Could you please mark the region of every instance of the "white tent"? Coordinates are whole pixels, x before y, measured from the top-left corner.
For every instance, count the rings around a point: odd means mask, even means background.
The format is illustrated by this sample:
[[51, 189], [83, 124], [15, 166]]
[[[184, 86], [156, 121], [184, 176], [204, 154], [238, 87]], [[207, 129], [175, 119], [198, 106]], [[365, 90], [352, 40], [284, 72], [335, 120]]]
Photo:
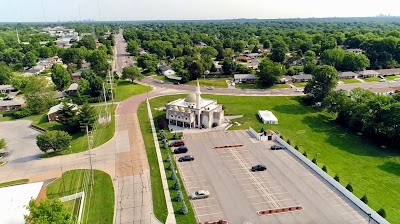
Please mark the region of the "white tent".
[[278, 124], [278, 120], [272, 112], [267, 110], [261, 111], [263, 110], [259, 110], [258, 113], [259, 116], [262, 120], [264, 124]]

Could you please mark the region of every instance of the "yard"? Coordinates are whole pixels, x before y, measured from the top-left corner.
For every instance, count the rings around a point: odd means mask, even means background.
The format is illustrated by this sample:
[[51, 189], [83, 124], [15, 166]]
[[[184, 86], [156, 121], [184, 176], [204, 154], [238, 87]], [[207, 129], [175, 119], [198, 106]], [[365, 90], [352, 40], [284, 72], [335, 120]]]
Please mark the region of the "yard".
[[299, 87], [301, 88], [306, 86], [308, 82], [300, 82], [298, 83], [293, 83], [294, 86]]
[[114, 101], [117, 102], [122, 101], [132, 96], [141, 94], [152, 90], [152, 88], [148, 86], [140, 85], [141, 84], [132, 83], [131, 81], [123, 80], [118, 80], [117, 83], [115, 90], [115, 96]]
[[[217, 88], [227, 88], [228, 86], [227, 82], [225, 82], [231, 79], [225, 78], [209, 78], [203, 79], [205, 78], [200, 78], [199, 81], [199, 85], [201, 86], [205, 86], [209, 87], [211, 86]], [[186, 83], [189, 85], [196, 86], [197, 84], [197, 80], [193, 80]]]
[[269, 88], [270, 89], [280, 89], [287, 88], [291, 88], [291, 86], [287, 84], [276, 84]]
[[[98, 170], [94, 170], [94, 186], [91, 191], [87, 190], [86, 193], [85, 206], [83, 214], [83, 218], [81, 223], [92, 223], [111, 224], [113, 223], [114, 209], [114, 190], [111, 178], [107, 173]], [[65, 196], [64, 192], [68, 195], [74, 194], [82, 191], [85, 187], [85, 182], [84, 178], [86, 173], [87, 174], [91, 172], [88, 170], [72, 170], [64, 173], [62, 178], [58, 179], [46, 186], [46, 194], [48, 198], [59, 198]], [[76, 211], [79, 200], [75, 200], [65, 203], [66, 208], [72, 210]]]
[[388, 75], [390, 76], [385, 76], [385, 79], [390, 81], [396, 79], [400, 78], [400, 76], [396, 75]]
[[367, 82], [379, 82], [381, 79], [377, 77], [367, 77], [369, 78], [365, 78], [364, 81]]
[[[207, 95], [201, 97], [216, 99], [219, 103], [224, 105], [226, 115], [243, 115], [243, 117], [235, 120], [242, 126], [234, 126], [230, 129], [242, 129], [251, 126], [256, 130], [265, 129], [270, 129], [281, 132], [285, 140], [290, 139], [292, 145], [298, 145], [301, 151], [306, 151], [311, 159], [318, 155], [318, 164], [321, 168], [325, 163], [331, 176], [338, 174], [341, 182], [344, 186], [351, 181], [356, 196], [361, 197], [366, 193], [371, 207], [375, 210], [385, 208], [388, 221], [394, 223], [400, 223], [400, 192], [398, 188], [400, 184], [400, 154], [389, 149], [383, 149], [361, 136], [356, 135], [335, 124], [331, 115], [316, 108], [307, 107], [299, 103], [300, 97], [242, 97]], [[260, 109], [267, 109], [272, 111], [279, 120], [279, 125], [265, 125], [260, 122], [256, 112]], [[179, 96], [168, 96], [152, 99], [151, 104], [152, 108], [158, 108], [175, 99], [185, 97], [183, 94]], [[165, 112], [154, 111], [154, 117], [159, 116]]]
[[360, 83], [362, 82], [356, 79], [341, 79], [343, 80], [339, 80], [341, 81], [345, 84], [349, 84]]
[[[167, 215], [167, 210], [166, 206], [164, 193], [161, 181], [161, 177], [158, 164], [154, 143], [149, 121], [147, 113], [147, 107], [145, 103], [142, 103], [138, 109], [138, 117], [141, 122], [140, 123], [141, 129], [143, 136], [147, 154], [148, 160], [150, 166], [151, 172], [150, 171], [153, 202], [153, 207], [155, 216], [163, 223], [165, 222]], [[189, 213], [187, 215], [183, 215], [179, 213], [179, 209], [181, 208], [182, 202], [177, 202], [173, 200], [178, 192], [173, 189], [174, 181], [168, 179], [168, 185], [169, 187], [176, 218], [178, 224], [196, 223], [193, 210], [191, 206], [190, 202], [188, 198], [182, 182], [180, 181], [181, 186], [181, 190], [184, 196], [184, 200], [188, 208]], [[155, 120], [156, 129], [157, 127], [157, 119], [164, 113], [161, 111], [153, 110], [153, 116]], [[173, 157], [169, 149], [161, 149], [162, 157], [164, 160], [170, 153], [172, 159]], [[166, 171], [166, 176], [169, 177], [171, 176], [171, 171]], [[168, 167], [167, 162], [164, 162], [164, 167], [167, 168]], [[179, 173], [177, 175], [180, 180], [181, 180]], [[150, 105], [154, 108], [152, 104]], [[161, 143], [160, 147], [163, 145]]]

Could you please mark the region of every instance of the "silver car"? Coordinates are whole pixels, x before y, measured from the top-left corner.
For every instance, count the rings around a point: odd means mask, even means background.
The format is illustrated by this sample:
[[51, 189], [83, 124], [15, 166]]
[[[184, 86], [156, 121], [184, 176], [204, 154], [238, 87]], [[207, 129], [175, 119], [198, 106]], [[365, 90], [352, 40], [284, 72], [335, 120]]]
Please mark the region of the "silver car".
[[208, 198], [209, 196], [209, 191], [205, 190], [201, 190], [194, 192], [191, 194], [190, 195], [190, 199], [195, 200], [195, 199], [199, 199]]

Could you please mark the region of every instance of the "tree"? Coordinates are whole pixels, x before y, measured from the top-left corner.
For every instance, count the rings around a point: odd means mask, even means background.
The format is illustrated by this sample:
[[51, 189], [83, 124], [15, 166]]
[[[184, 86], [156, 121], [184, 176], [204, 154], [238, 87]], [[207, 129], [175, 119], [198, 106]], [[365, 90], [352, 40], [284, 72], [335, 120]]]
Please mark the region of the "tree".
[[218, 51], [215, 48], [208, 46], [206, 47], [201, 48], [200, 53], [203, 55], [207, 55], [211, 57], [212, 58], [216, 57], [218, 55]]
[[9, 84], [11, 83], [11, 80], [13, 76], [12, 71], [9, 66], [7, 66], [4, 62], [0, 62], [0, 85]]
[[235, 52], [239, 52], [239, 53], [243, 52], [245, 47], [246, 47], [246, 42], [242, 40], [236, 40], [233, 45], [233, 49]]
[[64, 101], [62, 108], [59, 112], [59, 116], [57, 120], [58, 122], [67, 126], [67, 130], [70, 132], [74, 132], [78, 130], [79, 130], [79, 123], [77, 113], [78, 115], [78, 110], [77, 106], [73, 104], [69, 104], [65, 102]]
[[328, 49], [332, 49], [336, 47], [337, 47], [337, 42], [335, 38], [333, 37], [329, 37], [322, 40], [321, 45], [321, 51], [324, 51]]
[[185, 203], [185, 201], [183, 201], [182, 206], [179, 211], [180, 211], [180, 213], [184, 215], [188, 214], [188, 209]]
[[269, 55], [270, 59], [274, 62], [280, 62], [280, 63], [284, 62], [285, 58], [285, 55], [288, 51], [288, 47], [286, 43], [282, 40], [279, 40], [279, 39], [275, 41], [272, 46], [271, 55]]
[[130, 79], [133, 83], [135, 79], [140, 80], [144, 77], [143, 76], [138, 68], [133, 66], [123, 67], [122, 78], [125, 79]]
[[177, 180], [177, 176], [176, 176], [175, 172], [172, 172], [171, 177], [170, 175], [170, 180]]
[[37, 136], [37, 140], [36, 143], [40, 150], [46, 153], [50, 150], [53, 150], [54, 152], [67, 149], [70, 145], [72, 138], [68, 133], [64, 131], [54, 130], [52, 131], [47, 131], [44, 133]]
[[177, 193], [176, 198], [175, 196], [175, 201], [176, 201], [178, 202], [183, 201], [183, 195], [181, 190], [180, 189]]
[[351, 52], [346, 52], [342, 62], [342, 69], [348, 71], [360, 71], [365, 69], [370, 66], [370, 60], [363, 54], [358, 54]]
[[340, 69], [346, 53], [343, 49], [339, 48], [335, 48], [333, 49], [329, 49], [324, 51], [321, 55], [321, 62], [326, 65], [330, 65], [336, 68], [336, 69]]
[[254, 46], [251, 52], [254, 53], [258, 53], [259, 51], [259, 49], [257, 45], [254, 45]]
[[105, 75], [106, 73], [107, 67], [108, 69], [109, 64], [107, 61], [107, 56], [106, 52], [99, 50], [93, 50], [90, 54], [88, 58], [88, 60], [91, 64], [91, 69], [98, 74], [102, 74]]
[[89, 50], [95, 50], [96, 48], [96, 43], [93, 37], [94, 36], [89, 35], [85, 35], [78, 43], [79, 48], [80, 47], [84, 47]]
[[235, 61], [234, 61], [230, 58], [224, 58], [222, 65], [222, 70], [223, 74], [228, 75], [233, 75], [235, 70], [236, 70], [236, 66], [237, 66]]
[[138, 55], [138, 52], [139, 48], [137, 42], [134, 40], [129, 40], [127, 43], [127, 48], [126, 46], [127, 53], [128, 51], [131, 55], [136, 56]]
[[78, 96], [80, 96], [89, 95], [90, 91], [90, 83], [88, 82], [89, 81], [83, 78], [80, 78], [78, 81], [78, 87], [79, 85], [78, 92]]
[[321, 102], [329, 93], [331, 91], [336, 87], [338, 80], [338, 73], [334, 67], [326, 65], [321, 65], [323, 66], [317, 66], [312, 73], [313, 77], [307, 84], [305, 88], [305, 92], [308, 96], [312, 103], [319, 102]]
[[60, 200], [56, 199], [48, 199], [40, 201], [38, 206], [34, 199], [31, 199], [27, 208], [31, 214], [24, 216], [25, 221], [34, 224], [51, 224], [49, 223], [66, 224], [75, 223], [76, 217], [66, 210]]
[[263, 43], [263, 48], [267, 48], [266, 49], [271, 47], [271, 42], [269, 40], [265, 40]]
[[157, 70], [157, 66], [159, 62], [157, 56], [158, 55], [152, 54], [145, 54], [138, 57], [137, 58], [137, 66], [142, 67], [140, 68], [146, 69], [151, 72], [155, 72]]
[[259, 65], [259, 72], [257, 72], [257, 76], [259, 77], [259, 81], [265, 86], [271, 86], [278, 82], [281, 76], [285, 74], [285, 70], [284, 66], [278, 63], [272, 62], [273, 61], [267, 59], [263, 59]]
[[36, 55], [36, 54], [31, 51], [29, 52], [27, 52], [24, 57], [22, 61], [23, 65], [23, 66], [27, 67], [31, 67], [35, 66], [38, 60], [37, 56]]
[[60, 64], [54, 64], [52, 67], [51, 77], [53, 82], [55, 85], [57, 90], [63, 90], [71, 84], [72, 80], [71, 76], [65, 68]]
[[54, 87], [49, 81], [42, 77], [36, 76], [32, 76], [27, 78], [27, 82], [25, 86], [22, 90], [25, 94], [25, 98], [27, 103], [27, 107], [31, 110], [33, 114], [39, 114], [44, 112], [48, 110], [54, 104], [55, 98], [55, 94]]
[[173, 184], [173, 188], [176, 190], [178, 190], [182, 187], [181, 186], [179, 182], [179, 180], [176, 180], [174, 186]]
[[85, 131], [87, 125], [89, 130], [92, 130], [94, 126], [97, 119], [97, 114], [95, 108], [87, 103], [85, 103], [80, 110], [80, 111], [77, 118], [81, 131]]

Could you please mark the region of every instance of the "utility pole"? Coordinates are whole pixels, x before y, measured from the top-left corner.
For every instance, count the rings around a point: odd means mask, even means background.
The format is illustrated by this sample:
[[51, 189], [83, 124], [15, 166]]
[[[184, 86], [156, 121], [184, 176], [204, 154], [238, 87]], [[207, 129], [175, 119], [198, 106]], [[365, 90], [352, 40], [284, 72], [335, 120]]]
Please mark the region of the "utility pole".
[[103, 81], [103, 94], [105, 106], [106, 116], [107, 122], [108, 124], [109, 118], [109, 114], [107, 100], [106, 95], [105, 84]]
[[111, 100], [113, 106], [114, 103], [114, 94], [113, 90], [114, 92], [113, 87], [113, 74], [112, 70], [111, 73], [109, 69], [107, 75], [107, 80], [108, 90], [110, 91], [111, 95]]
[[93, 135], [92, 131], [89, 131], [89, 127], [87, 125], [86, 127], [86, 131], [88, 138], [88, 144], [89, 160], [90, 165], [91, 181], [93, 186], [94, 184], [94, 174], [92, 164], [92, 158], [91, 151], [93, 144]]

